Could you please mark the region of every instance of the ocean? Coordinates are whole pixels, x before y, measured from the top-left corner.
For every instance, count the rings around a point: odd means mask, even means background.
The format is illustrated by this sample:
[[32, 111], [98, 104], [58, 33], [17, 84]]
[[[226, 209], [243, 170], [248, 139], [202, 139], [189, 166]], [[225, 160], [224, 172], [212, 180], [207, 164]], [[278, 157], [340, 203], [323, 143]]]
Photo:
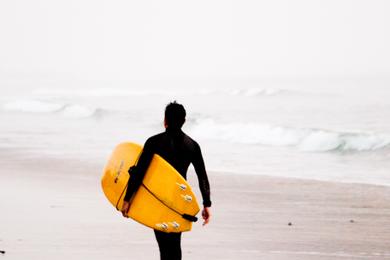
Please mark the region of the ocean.
[[[21, 158], [53, 158], [63, 160], [73, 160], [103, 165], [113, 148], [120, 142], [131, 141], [143, 144], [148, 137], [163, 131], [163, 116], [165, 105], [174, 100], [184, 105], [187, 111], [187, 120], [183, 130], [201, 145], [208, 172], [240, 174], [253, 174], [344, 182], [366, 183], [390, 186], [390, 81], [386, 79], [309, 79], [259, 79], [119, 81], [49, 81], [42, 82], [22, 81], [1, 81], [2, 95], [0, 99], [0, 150], [14, 152]], [[100, 173], [86, 173], [101, 177]]]

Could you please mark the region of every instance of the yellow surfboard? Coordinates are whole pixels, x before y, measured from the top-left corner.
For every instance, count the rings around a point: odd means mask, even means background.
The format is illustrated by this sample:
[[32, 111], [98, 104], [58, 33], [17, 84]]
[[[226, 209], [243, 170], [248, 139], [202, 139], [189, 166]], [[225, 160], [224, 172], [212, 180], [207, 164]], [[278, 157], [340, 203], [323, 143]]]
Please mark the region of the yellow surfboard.
[[[171, 165], [155, 153], [143, 180], [142, 184], [132, 199], [129, 211], [129, 217], [148, 227], [165, 232], [179, 232], [190, 231], [196, 215], [200, 209], [196, 198], [190, 186], [187, 182]], [[120, 143], [114, 150], [104, 170], [101, 182], [104, 193], [107, 198], [114, 207], [119, 211], [122, 207], [129, 177], [128, 169], [135, 164], [142, 150], [142, 146], [132, 143]]]

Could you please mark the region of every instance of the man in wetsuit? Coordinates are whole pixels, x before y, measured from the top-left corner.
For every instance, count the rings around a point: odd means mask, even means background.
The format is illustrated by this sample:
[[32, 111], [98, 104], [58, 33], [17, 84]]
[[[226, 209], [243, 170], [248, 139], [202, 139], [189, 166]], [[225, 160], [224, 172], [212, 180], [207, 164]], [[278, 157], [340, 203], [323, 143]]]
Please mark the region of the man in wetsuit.
[[[189, 165], [192, 163], [195, 169], [199, 182], [199, 185], [203, 200], [203, 207], [202, 216], [204, 220], [203, 226], [209, 222], [211, 216], [210, 211], [211, 206], [209, 181], [207, 176], [203, 159], [199, 145], [182, 131], [181, 128], [185, 121], [186, 112], [183, 106], [175, 101], [166, 106], [165, 113], [164, 124], [166, 131], [151, 137], [146, 141], [141, 155], [135, 168], [132, 172], [129, 182], [122, 209], [122, 213], [126, 218], [130, 206], [129, 202], [141, 184], [144, 176], [154, 154], [158, 154], [169, 163], [185, 178]], [[160, 231], [154, 230], [159, 247], [161, 260], [181, 260], [181, 233], [165, 233]], [[164, 174], [161, 172], [161, 178], [164, 178]]]

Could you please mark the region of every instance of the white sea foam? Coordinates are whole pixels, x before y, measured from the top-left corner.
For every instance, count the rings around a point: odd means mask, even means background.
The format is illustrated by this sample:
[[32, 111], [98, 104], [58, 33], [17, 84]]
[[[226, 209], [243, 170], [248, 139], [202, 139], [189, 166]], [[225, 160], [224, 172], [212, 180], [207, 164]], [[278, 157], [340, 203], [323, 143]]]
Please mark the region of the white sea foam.
[[97, 111], [96, 109], [80, 105], [74, 104], [76, 105], [67, 105], [62, 111], [63, 116], [71, 118], [84, 118], [91, 117], [95, 115]]
[[94, 116], [98, 111], [99, 109], [94, 108], [77, 104], [70, 104], [56, 103], [45, 101], [35, 100], [20, 100], [8, 102], [2, 105], [3, 110], [11, 112], [34, 113], [54, 113], [59, 114], [65, 117], [72, 118], [85, 118]]
[[171, 92], [157, 89], [150, 89], [152, 90], [117, 88], [101, 88], [87, 89], [89, 88], [83, 89], [48, 89], [43, 88], [39, 89], [36, 89], [33, 94], [41, 96], [69, 97], [111, 97], [134, 96], [138, 96], [161, 95], [170, 95]]
[[316, 152], [322, 152], [339, 150], [340, 151], [367, 151], [380, 149], [390, 147], [390, 135], [386, 134], [367, 133], [335, 132], [327, 130], [304, 128], [298, 128], [266, 125], [251, 123], [226, 123], [224, 124], [218, 123], [211, 119], [197, 120], [191, 129], [191, 133], [198, 137], [232, 142], [236, 143], [278, 146], [291, 146], [303, 151]]
[[3, 109], [7, 111], [23, 112], [38, 113], [49, 113], [58, 111], [62, 109], [63, 109], [64, 105], [62, 104], [55, 103], [36, 100], [16, 100], [18, 101], [13, 101], [3, 104]]
[[283, 92], [283, 90], [275, 88], [247, 88], [245, 89], [233, 89], [226, 92], [229, 94], [235, 96], [245, 96], [249, 97], [264, 96], [270, 96], [279, 94]]
[[202, 96], [214, 94], [236, 96], [252, 97], [261, 96], [269, 96], [276, 95], [286, 91], [276, 88], [249, 88], [207, 89], [201, 88], [191, 91], [182, 91], [178, 90], [172, 91], [165, 89], [142, 89], [120, 88], [100, 88], [90, 89], [86, 88], [76, 89], [52, 89], [40, 88], [33, 91], [33, 95], [55, 97], [111, 97], [134, 96], [169, 96], [178, 94], [183, 95], [200, 95]]

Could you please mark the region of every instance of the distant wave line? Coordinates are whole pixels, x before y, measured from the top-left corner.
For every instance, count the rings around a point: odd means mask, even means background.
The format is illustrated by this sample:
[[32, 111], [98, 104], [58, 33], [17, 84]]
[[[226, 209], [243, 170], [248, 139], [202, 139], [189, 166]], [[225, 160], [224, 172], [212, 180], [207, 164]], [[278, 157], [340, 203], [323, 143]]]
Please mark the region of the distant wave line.
[[35, 113], [61, 113], [64, 117], [75, 118], [83, 118], [92, 117], [98, 114], [102, 114], [103, 109], [98, 108], [94, 108], [78, 104], [72, 104], [56, 103], [47, 101], [35, 100], [18, 100], [14, 101], [8, 102], [2, 105], [2, 109], [6, 111], [12, 112]]
[[179, 94], [180, 95], [212, 95], [214, 94], [219, 95], [242, 96], [247, 97], [268, 96], [272, 96], [284, 93], [291, 92], [283, 89], [267, 87], [234, 88], [219, 89], [215, 88], [200, 88], [196, 90], [177, 90], [145, 89], [146, 90], [138, 89], [114, 88], [79, 89], [36, 89], [33, 93], [34, 95], [43, 96], [68, 97], [112, 97], [135, 96], [170, 96]]
[[232, 143], [251, 144], [277, 146], [288, 146], [295, 147], [302, 151], [313, 152], [346, 151], [371, 151], [390, 147], [390, 134], [365, 133], [357, 132], [339, 132], [322, 129], [300, 128], [289, 127], [252, 123], [218, 123], [212, 119], [203, 119], [199, 120], [195, 120], [190, 130], [192, 134], [198, 137], [227, 141]]

